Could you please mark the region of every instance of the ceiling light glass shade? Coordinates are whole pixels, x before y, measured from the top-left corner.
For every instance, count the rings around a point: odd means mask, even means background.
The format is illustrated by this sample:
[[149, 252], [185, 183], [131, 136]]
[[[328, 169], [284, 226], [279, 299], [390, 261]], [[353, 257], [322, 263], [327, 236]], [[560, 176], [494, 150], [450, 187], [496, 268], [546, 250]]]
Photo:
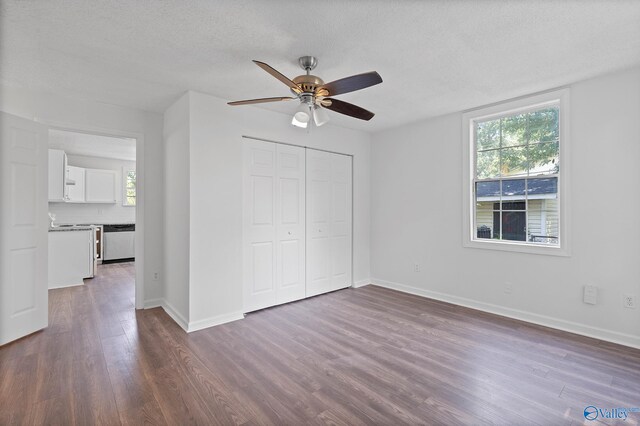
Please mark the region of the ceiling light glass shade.
[[310, 120], [309, 107], [305, 104], [301, 104], [297, 111], [294, 115], [292, 120], [292, 124], [297, 127], [306, 128]]
[[316, 126], [321, 126], [325, 124], [330, 120], [329, 116], [323, 108], [319, 106], [316, 106], [313, 111], [313, 116]]

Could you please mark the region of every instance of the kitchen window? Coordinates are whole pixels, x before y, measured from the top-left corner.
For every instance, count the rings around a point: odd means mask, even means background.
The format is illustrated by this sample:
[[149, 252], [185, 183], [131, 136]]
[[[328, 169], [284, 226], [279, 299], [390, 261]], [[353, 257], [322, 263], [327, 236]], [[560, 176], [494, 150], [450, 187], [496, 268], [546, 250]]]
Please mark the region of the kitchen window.
[[136, 206], [136, 169], [123, 169], [123, 206]]
[[567, 236], [564, 210], [568, 208], [564, 194], [566, 188], [568, 162], [566, 156], [568, 141], [568, 90], [563, 90], [497, 105], [466, 113], [463, 118], [465, 137], [465, 180], [468, 185], [465, 189], [465, 246], [550, 254], [567, 254]]

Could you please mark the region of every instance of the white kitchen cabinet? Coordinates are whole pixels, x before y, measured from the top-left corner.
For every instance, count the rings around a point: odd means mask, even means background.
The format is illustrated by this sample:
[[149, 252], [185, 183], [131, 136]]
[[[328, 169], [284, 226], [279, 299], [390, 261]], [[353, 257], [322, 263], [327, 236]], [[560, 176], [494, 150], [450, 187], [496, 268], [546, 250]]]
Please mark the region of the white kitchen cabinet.
[[66, 175], [67, 163], [67, 155], [63, 150], [49, 149], [48, 152], [48, 198], [50, 202], [65, 202], [67, 195]]
[[[85, 203], [85, 169], [80, 167], [71, 166], [67, 166], [67, 202], [74, 203]], [[68, 184], [73, 181], [72, 185]]]
[[82, 285], [83, 279], [93, 276], [94, 256], [95, 250], [93, 238], [94, 231], [88, 228], [84, 230], [63, 230], [49, 231], [48, 236], [48, 289]]
[[86, 168], [85, 171], [85, 203], [116, 203], [116, 171], [112, 170], [90, 169]]

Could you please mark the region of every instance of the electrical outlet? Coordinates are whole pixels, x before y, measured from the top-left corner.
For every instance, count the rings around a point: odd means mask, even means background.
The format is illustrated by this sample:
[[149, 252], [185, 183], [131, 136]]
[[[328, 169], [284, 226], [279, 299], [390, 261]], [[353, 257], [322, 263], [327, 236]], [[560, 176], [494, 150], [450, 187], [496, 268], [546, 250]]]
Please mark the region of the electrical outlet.
[[159, 273], [158, 272], [154, 272], [153, 275], [153, 280], [156, 281], [157, 281], [159, 277]]
[[637, 299], [635, 295], [625, 294], [623, 294], [623, 306], [624, 308], [635, 309], [636, 307], [636, 299]]
[[420, 272], [421, 268], [420, 269], [420, 264], [416, 263], [414, 265], [414, 272]]
[[511, 294], [513, 291], [513, 286], [511, 282], [505, 282], [504, 291], [504, 293], [509, 294]]
[[592, 285], [586, 285], [584, 286], [583, 297], [583, 302], [587, 304], [595, 305], [597, 302], [597, 287], [596, 287]]

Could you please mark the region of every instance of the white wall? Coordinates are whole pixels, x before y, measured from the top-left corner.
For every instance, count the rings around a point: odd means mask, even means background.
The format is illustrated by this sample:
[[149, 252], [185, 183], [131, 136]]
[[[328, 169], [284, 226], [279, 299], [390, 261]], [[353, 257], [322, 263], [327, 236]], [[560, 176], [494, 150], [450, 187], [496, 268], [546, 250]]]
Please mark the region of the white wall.
[[164, 192], [165, 223], [164, 238], [164, 265], [163, 274], [164, 278], [163, 301], [165, 309], [183, 328], [187, 328], [189, 313], [189, 243], [190, 239], [189, 214], [190, 173], [189, 168], [189, 97], [185, 94], [164, 113], [164, 137], [165, 161]]
[[[139, 191], [137, 229], [144, 237], [141, 247], [144, 254], [144, 270], [136, 271], [136, 280], [143, 280], [144, 298], [149, 300], [161, 297], [161, 279], [153, 281], [153, 272], [161, 270], [163, 262], [162, 242], [163, 222], [163, 170], [162, 115], [129, 108], [92, 101], [78, 100], [6, 86], [1, 86], [0, 91], [0, 110], [12, 114], [70, 130], [80, 130], [109, 135], [139, 135], [143, 141], [138, 143], [137, 159], [138, 185]], [[139, 220], [143, 214], [144, 220]]]
[[[640, 309], [622, 309], [622, 293], [640, 295], [640, 231], [638, 186], [640, 176], [640, 69], [634, 69], [571, 85], [571, 155], [572, 172], [570, 194], [572, 206], [569, 222], [572, 232], [572, 256], [563, 257], [504, 252], [462, 247], [462, 113], [453, 114], [386, 131], [373, 136], [371, 169], [372, 211], [371, 252], [372, 280], [379, 284], [609, 340], [640, 347]], [[598, 304], [594, 306], [582, 303], [582, 288], [586, 283], [599, 286]], [[513, 284], [513, 294], [506, 294], [503, 289], [507, 281]], [[421, 264], [421, 272], [414, 272], [414, 263]]]
[[[190, 226], [189, 257], [189, 308], [188, 317], [191, 330], [236, 318], [242, 311], [242, 136], [249, 136], [354, 155], [354, 225], [353, 276], [355, 282], [369, 282], [369, 256], [369, 175], [370, 136], [366, 133], [328, 125], [307, 132], [290, 126], [291, 116], [250, 107], [230, 107], [225, 100], [190, 91], [189, 97], [189, 208]], [[183, 160], [169, 161], [169, 148], [167, 148], [167, 178], [176, 170], [184, 168]], [[167, 233], [174, 226], [167, 212]], [[179, 285], [174, 280], [167, 280], [167, 286]], [[167, 188], [169, 192], [183, 190], [181, 185], [173, 189]], [[173, 195], [166, 194], [167, 202]]]
[[68, 165], [87, 168], [112, 170], [116, 171], [116, 204], [74, 203], [48, 203], [49, 211], [56, 214], [56, 223], [63, 224], [85, 224], [89, 223], [98, 224], [135, 223], [136, 208], [132, 206], [123, 206], [123, 168], [128, 169], [135, 169], [136, 165], [135, 161], [129, 161], [106, 158], [75, 155], [68, 154]]

